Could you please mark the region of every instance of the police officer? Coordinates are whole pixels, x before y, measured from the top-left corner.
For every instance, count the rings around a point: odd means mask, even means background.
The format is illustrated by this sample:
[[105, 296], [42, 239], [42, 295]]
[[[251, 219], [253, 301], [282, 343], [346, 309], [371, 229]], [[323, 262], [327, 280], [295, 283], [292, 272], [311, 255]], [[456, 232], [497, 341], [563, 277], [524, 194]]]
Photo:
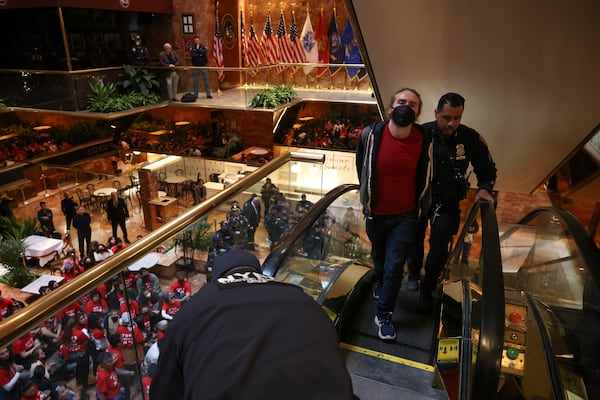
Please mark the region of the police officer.
[[[494, 199], [492, 193], [496, 178], [496, 167], [484, 140], [478, 132], [460, 123], [463, 114], [465, 98], [455, 93], [447, 93], [440, 98], [435, 113], [435, 121], [424, 124], [423, 128], [430, 141], [430, 154], [433, 154], [433, 172], [431, 185], [432, 197], [432, 204], [427, 215], [430, 226], [429, 251], [425, 265], [425, 276], [421, 284], [420, 309], [427, 312], [433, 307], [432, 295], [449, 254], [449, 246], [460, 225], [460, 201], [465, 198], [469, 186], [466, 173], [470, 163], [477, 178], [478, 192], [475, 200], [483, 199], [493, 203]], [[408, 259], [410, 275], [419, 275], [424, 255], [422, 239], [417, 241], [416, 252]], [[424, 238], [427, 221], [421, 227], [421, 238]]]
[[149, 57], [149, 53], [147, 48], [142, 44], [142, 40], [140, 36], [136, 34], [135, 42], [131, 49], [132, 53], [132, 57], [131, 64], [135, 66], [139, 66], [146, 65], [148, 61]]

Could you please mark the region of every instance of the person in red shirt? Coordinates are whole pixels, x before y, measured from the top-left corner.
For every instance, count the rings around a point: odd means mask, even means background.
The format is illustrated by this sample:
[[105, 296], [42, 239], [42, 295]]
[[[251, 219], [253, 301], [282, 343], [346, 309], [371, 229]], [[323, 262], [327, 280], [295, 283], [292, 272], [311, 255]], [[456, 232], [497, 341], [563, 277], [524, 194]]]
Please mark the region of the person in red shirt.
[[57, 313], [56, 317], [59, 322], [63, 325], [70, 319], [68, 318], [74, 317], [77, 313], [82, 311], [81, 307], [79, 303], [80, 302], [75, 301]]
[[[117, 332], [121, 337], [121, 350], [123, 354], [126, 369], [134, 371], [137, 369], [137, 359], [143, 359], [143, 349], [142, 345], [145, 338], [140, 329], [131, 321], [129, 312], [126, 312], [121, 315]], [[135, 352], [139, 353], [137, 358]]]
[[130, 398], [130, 387], [132, 379], [131, 377], [135, 375], [135, 372], [125, 369], [124, 358], [122, 352], [120, 348], [121, 340], [121, 336], [118, 334], [114, 334], [108, 336], [109, 347], [105, 350], [112, 354], [115, 361], [114, 367], [116, 373], [119, 378], [121, 385], [124, 389], [125, 399]]
[[121, 396], [121, 385], [114, 368], [115, 362], [113, 355], [109, 352], [103, 352], [98, 355], [98, 362], [99, 364], [96, 376], [96, 384], [98, 400], [118, 400]]
[[105, 299], [104, 300], [98, 291], [95, 290], [91, 292], [90, 300], [85, 304], [85, 314], [89, 316], [93, 312], [99, 313], [103, 315], [108, 312], [108, 305]]
[[178, 299], [182, 304], [186, 302], [191, 296], [191, 285], [189, 281], [185, 277], [185, 271], [178, 271], [176, 274], [176, 281], [172, 282], [169, 288], [169, 292], [174, 294], [176, 299]]
[[5, 318], [12, 314], [14, 311], [14, 304], [12, 299], [7, 297], [3, 297], [1, 290], [0, 292], [0, 321]]
[[129, 312], [130, 316], [133, 320], [137, 320], [136, 319], [140, 313], [140, 309], [139, 305], [137, 301], [131, 297], [129, 297], [128, 300], [128, 304], [124, 304], [120, 306], [120, 313], [122, 314], [126, 312]]
[[162, 306], [161, 316], [167, 320], [172, 320], [176, 313], [181, 309], [181, 305], [180, 301], [175, 298], [173, 293], [169, 293], [165, 296], [165, 300]]
[[21, 388], [21, 400], [50, 400], [51, 397], [39, 389], [36, 385], [32, 380], [28, 379], [22, 383]]
[[74, 317], [70, 317], [64, 328], [61, 339], [61, 345], [59, 349], [59, 354], [68, 362], [76, 362], [76, 368], [75, 376], [77, 385], [81, 386], [80, 399], [87, 399], [88, 378], [90, 363], [87, 351], [87, 346], [90, 339], [88, 335], [84, 332], [85, 325], [87, 324], [84, 313], [79, 312]]
[[21, 374], [18, 370], [11, 353], [8, 347], [2, 347], [0, 350], [0, 398], [13, 399], [17, 399]]
[[28, 332], [23, 336], [14, 341], [13, 344], [12, 351], [15, 356], [16, 362], [26, 368], [29, 368], [34, 360], [37, 356], [37, 350], [40, 348], [41, 344], [39, 341], [36, 342], [32, 333]]

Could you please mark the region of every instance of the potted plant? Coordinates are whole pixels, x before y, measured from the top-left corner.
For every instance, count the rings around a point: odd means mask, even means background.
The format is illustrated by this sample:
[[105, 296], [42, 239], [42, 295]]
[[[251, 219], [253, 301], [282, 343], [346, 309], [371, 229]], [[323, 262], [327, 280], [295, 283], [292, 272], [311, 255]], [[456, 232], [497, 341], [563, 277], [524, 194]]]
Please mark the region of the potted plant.
[[38, 224], [37, 219], [31, 218], [20, 221], [13, 216], [9, 217], [4, 216], [0, 218], [0, 229], [3, 235], [3, 239], [0, 243], [0, 261], [7, 270], [0, 278], [0, 282], [16, 288], [22, 288], [31, 282], [36, 279], [36, 275], [30, 272], [25, 263], [24, 255], [25, 251], [24, 238], [38, 231]]
[[275, 108], [281, 105], [291, 102], [296, 96], [296, 94], [292, 87], [283, 85], [272, 88], [263, 90], [255, 95], [251, 101], [250, 108]]

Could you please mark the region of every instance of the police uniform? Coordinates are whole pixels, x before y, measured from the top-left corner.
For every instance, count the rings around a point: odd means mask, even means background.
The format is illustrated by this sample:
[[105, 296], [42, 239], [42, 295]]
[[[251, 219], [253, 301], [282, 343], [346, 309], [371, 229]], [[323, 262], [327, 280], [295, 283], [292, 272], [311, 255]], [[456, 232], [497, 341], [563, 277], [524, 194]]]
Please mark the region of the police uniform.
[[[449, 253], [449, 249], [453, 236], [457, 233], [460, 223], [460, 201], [465, 198], [469, 187], [468, 180], [466, 175], [468, 167], [472, 165], [476, 176], [478, 188], [492, 193], [496, 178], [496, 168], [486, 143], [479, 133], [468, 127], [461, 124], [455, 132], [448, 137], [444, 137], [439, 130], [436, 120], [423, 125], [427, 140], [431, 140], [433, 159], [433, 171], [431, 184], [432, 202], [427, 216], [430, 224], [430, 248], [425, 265], [425, 277], [421, 286], [422, 294], [430, 294], [436, 285]], [[423, 258], [423, 240], [418, 240], [420, 254], [408, 262], [411, 273], [419, 273]], [[426, 221], [421, 230], [421, 238], [425, 237]]]

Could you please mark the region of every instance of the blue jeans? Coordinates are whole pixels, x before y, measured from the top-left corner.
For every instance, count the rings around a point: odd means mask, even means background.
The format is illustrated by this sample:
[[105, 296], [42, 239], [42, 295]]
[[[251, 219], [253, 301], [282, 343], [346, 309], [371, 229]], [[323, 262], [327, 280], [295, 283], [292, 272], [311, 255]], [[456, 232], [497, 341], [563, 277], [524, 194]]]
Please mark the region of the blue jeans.
[[193, 92], [195, 96], [198, 96], [199, 86], [199, 75], [201, 74], [203, 79], [204, 87], [207, 96], [211, 96], [211, 93], [208, 76], [208, 70], [204, 69], [198, 70], [200, 69], [194, 69], [193, 71], [192, 69], [193, 88]]
[[366, 232], [372, 244], [371, 253], [374, 265], [376, 284], [381, 286], [381, 290], [377, 304], [377, 313], [384, 313], [393, 312], [398, 292], [402, 283], [404, 264], [411, 248], [415, 241], [418, 227], [417, 211], [413, 211], [399, 215], [372, 216], [366, 219]]

